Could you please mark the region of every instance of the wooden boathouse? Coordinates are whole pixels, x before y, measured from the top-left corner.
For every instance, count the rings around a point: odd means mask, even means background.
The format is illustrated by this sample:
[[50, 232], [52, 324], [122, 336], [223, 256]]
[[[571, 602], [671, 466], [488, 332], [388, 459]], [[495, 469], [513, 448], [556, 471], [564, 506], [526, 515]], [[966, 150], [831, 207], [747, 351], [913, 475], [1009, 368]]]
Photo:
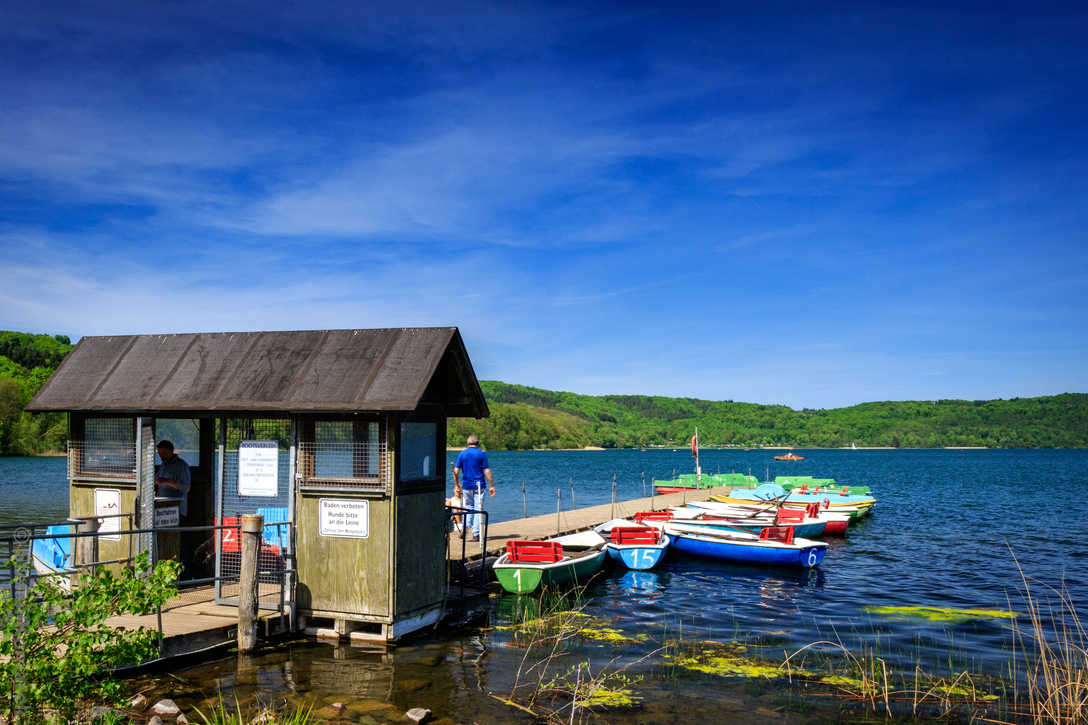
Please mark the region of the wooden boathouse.
[[[485, 418], [489, 411], [457, 328], [408, 328], [83, 337], [26, 409], [69, 412], [70, 516], [97, 520], [97, 560], [124, 561], [139, 549], [182, 560], [184, 580], [206, 584], [218, 606], [237, 603], [238, 547], [230, 537], [243, 514], [263, 513], [265, 525], [260, 551], [260, 606], [287, 614], [293, 624], [324, 620], [339, 633], [388, 642], [438, 621], [445, 598], [447, 553], [445, 491], [447, 416]], [[176, 498], [155, 495], [156, 442], [168, 438], [190, 469], [191, 487], [184, 509]]]

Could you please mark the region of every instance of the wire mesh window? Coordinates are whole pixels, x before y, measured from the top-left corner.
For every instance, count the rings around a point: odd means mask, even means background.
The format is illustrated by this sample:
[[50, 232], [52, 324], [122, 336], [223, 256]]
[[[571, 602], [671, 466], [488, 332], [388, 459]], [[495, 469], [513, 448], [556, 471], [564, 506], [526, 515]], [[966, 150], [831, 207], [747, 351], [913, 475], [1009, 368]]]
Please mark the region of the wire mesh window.
[[303, 482], [311, 486], [347, 487], [369, 490], [386, 490], [386, 444], [384, 425], [376, 421], [316, 421], [313, 425], [313, 440], [303, 441], [300, 445], [300, 466]]
[[82, 431], [74, 431], [78, 434], [69, 443], [69, 465], [71, 478], [88, 477], [136, 479], [135, 422], [133, 418], [85, 418], [82, 422]]

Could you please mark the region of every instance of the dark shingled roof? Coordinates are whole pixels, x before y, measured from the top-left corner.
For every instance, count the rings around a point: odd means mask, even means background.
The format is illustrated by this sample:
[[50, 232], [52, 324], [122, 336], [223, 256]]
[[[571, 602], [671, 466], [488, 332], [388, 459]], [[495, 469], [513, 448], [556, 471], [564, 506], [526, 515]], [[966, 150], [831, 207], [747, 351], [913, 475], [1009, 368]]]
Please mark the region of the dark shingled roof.
[[149, 413], [180, 412], [311, 412], [412, 411], [424, 398], [445, 405], [448, 416], [485, 417], [489, 412], [457, 327], [422, 328], [180, 334], [83, 337], [26, 408], [31, 412], [62, 411]]

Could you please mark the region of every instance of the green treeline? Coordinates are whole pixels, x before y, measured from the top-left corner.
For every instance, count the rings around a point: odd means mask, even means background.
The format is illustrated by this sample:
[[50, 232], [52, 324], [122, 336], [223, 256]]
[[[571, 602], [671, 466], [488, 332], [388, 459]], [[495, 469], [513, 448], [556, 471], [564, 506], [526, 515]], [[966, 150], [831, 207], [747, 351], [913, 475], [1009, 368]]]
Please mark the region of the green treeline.
[[24, 407], [57, 367], [72, 346], [68, 337], [5, 331], [0, 331], [0, 455], [26, 455], [66, 449], [67, 422], [65, 414], [55, 413], [34, 415], [24, 412]]
[[858, 446], [923, 447], [964, 446], [1011, 447], [1088, 447], [1088, 394], [1073, 394], [1005, 400], [973, 401], [952, 400], [871, 402], [844, 408], [795, 410], [785, 406], [652, 396], [589, 396], [489, 381], [481, 381], [492, 415], [486, 420], [450, 419], [448, 441], [458, 446], [470, 432], [478, 432], [489, 449], [604, 447], [608, 448], [662, 445], [686, 446], [696, 426], [703, 445], [827, 447]]
[[[490, 381], [481, 381], [492, 415], [485, 420], [449, 419], [448, 442], [460, 445], [471, 431], [479, 434], [488, 449], [684, 446], [697, 426], [703, 445], [827, 447], [850, 446], [935, 447], [952, 446], [1023, 447], [1088, 447], [1088, 395], [1072, 393], [1046, 397], [982, 401], [943, 400], [871, 402], [844, 408], [795, 410], [785, 406], [653, 396], [590, 396]], [[64, 414], [28, 414], [23, 409], [72, 347], [67, 337], [0, 331], [0, 455], [25, 455], [65, 449], [67, 426]]]

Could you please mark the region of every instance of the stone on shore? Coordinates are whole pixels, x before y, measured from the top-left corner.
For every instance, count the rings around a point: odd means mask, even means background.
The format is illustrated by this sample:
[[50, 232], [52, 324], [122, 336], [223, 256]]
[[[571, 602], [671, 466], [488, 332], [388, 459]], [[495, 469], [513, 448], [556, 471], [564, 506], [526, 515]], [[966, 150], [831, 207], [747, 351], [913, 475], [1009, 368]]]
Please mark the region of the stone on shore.
[[136, 712], [142, 713], [147, 709], [149, 702], [146, 696], [142, 694], [138, 694], [129, 700], [129, 709]]
[[409, 710], [405, 713], [405, 717], [409, 720], [417, 724], [425, 722], [432, 714], [429, 709], [416, 707]]
[[161, 699], [152, 706], [150, 712], [154, 715], [164, 718], [173, 719], [180, 713], [180, 709], [172, 699]]

